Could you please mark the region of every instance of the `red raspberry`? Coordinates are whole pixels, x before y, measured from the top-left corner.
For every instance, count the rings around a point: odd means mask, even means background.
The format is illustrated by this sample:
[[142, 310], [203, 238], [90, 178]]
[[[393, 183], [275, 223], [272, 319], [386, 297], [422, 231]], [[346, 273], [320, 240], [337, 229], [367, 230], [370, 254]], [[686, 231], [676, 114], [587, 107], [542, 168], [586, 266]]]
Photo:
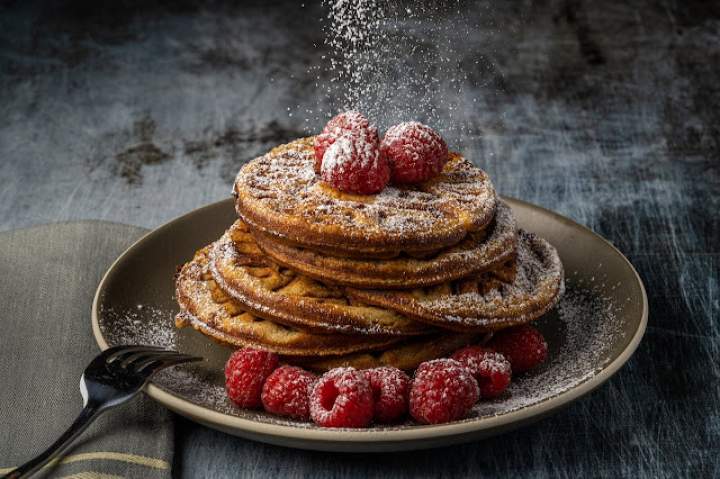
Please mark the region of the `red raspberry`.
[[353, 133], [364, 136], [377, 135], [377, 130], [369, 125], [369, 121], [360, 113], [356, 111], [348, 111], [339, 114], [332, 118], [326, 125], [321, 133], [315, 137], [314, 145], [315, 161], [315, 172], [319, 174], [321, 169], [322, 160], [326, 150], [334, 143], [336, 139], [348, 133]]
[[417, 369], [412, 383], [409, 400], [409, 407], [410, 413], [419, 423], [437, 424], [460, 419], [466, 416], [479, 397], [479, 389], [476, 381], [468, 370], [458, 362], [452, 359], [439, 359], [422, 363]]
[[373, 369], [365, 370], [364, 372], [370, 384], [374, 399], [374, 418], [376, 423], [388, 424], [398, 421], [407, 411], [407, 402], [410, 383], [410, 379], [402, 370], [392, 367], [379, 367]]
[[278, 368], [269, 375], [262, 389], [261, 401], [266, 411], [283, 416], [287, 416], [304, 420], [309, 420], [308, 392], [310, 387], [316, 379], [315, 375], [300, 368], [286, 365]]
[[478, 383], [480, 390], [480, 396], [483, 398], [491, 398], [496, 397], [503, 393], [510, 383], [511, 377], [511, 364], [503, 355], [487, 348], [479, 346], [468, 346], [455, 352], [451, 357], [459, 362], [469, 370]]
[[228, 360], [225, 367], [226, 389], [229, 398], [242, 407], [253, 408], [261, 405], [261, 393], [264, 381], [278, 365], [278, 356], [270, 352], [249, 348], [244, 348], [233, 353]]
[[523, 325], [506, 329], [496, 333], [489, 343], [489, 347], [501, 353], [508, 359], [512, 366], [512, 370], [517, 374], [527, 371], [541, 364], [547, 359], [548, 351], [547, 343], [541, 333], [535, 327], [528, 325]]
[[390, 172], [387, 162], [379, 153], [377, 133], [371, 138], [350, 134], [337, 138], [324, 154], [321, 169], [321, 176], [323, 180], [341, 191], [358, 194], [372, 194], [380, 192], [388, 183]]
[[431, 128], [418, 122], [406, 122], [394, 126], [387, 130], [380, 146], [381, 154], [389, 164], [391, 171], [391, 178], [394, 183], [415, 183], [425, 181], [439, 174], [448, 160], [448, 149], [447, 145], [440, 135]]
[[327, 372], [312, 386], [309, 399], [311, 417], [316, 424], [325, 427], [365, 427], [370, 423], [373, 417], [373, 395], [368, 381], [364, 373], [353, 368], [337, 368]]

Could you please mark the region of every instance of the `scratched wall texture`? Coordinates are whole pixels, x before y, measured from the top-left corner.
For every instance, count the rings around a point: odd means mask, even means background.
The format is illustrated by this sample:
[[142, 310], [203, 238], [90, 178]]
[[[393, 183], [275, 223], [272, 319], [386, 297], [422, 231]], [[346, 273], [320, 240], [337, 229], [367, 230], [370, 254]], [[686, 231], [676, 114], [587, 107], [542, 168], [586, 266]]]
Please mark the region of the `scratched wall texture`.
[[[651, 311], [648, 332], [635, 357], [610, 383], [560, 414], [531, 427], [487, 441], [443, 450], [375, 456], [343, 456], [287, 450], [235, 439], [181, 420], [178, 434], [177, 473], [184, 477], [258, 476], [273, 477], [389, 477], [511, 475], [538, 477], [637, 477], [720, 476], [720, 337], [718, 273], [720, 266], [720, 3], [664, 0], [652, 2], [549, 0], [502, 2], [461, 2], [462, 10], [479, 24], [474, 34], [456, 41], [457, 64], [467, 75], [477, 101], [461, 112], [469, 133], [458, 140], [467, 155], [490, 172], [500, 192], [548, 207], [583, 223], [614, 242], [634, 263], [647, 285]], [[185, 212], [228, 195], [233, 174], [243, 162], [278, 144], [322, 125], [288, 113], [327, 104], [307, 71], [323, 52], [319, 5], [267, 2], [241, 5], [139, 2], [0, 2], [0, 230], [70, 219], [101, 219], [152, 227]]]

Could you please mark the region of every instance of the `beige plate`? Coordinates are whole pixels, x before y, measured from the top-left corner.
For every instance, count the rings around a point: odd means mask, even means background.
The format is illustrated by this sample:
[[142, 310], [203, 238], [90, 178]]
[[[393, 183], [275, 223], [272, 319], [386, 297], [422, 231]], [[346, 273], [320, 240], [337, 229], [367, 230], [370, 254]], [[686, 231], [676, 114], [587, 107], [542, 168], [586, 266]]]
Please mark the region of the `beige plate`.
[[238, 409], [228, 402], [223, 391], [222, 366], [231, 351], [213, 343], [192, 330], [174, 330], [172, 317], [177, 308], [173, 296], [173, 276], [177, 266], [191, 258], [195, 250], [219, 237], [235, 218], [232, 200], [228, 199], [191, 212], [147, 234], [122, 254], [110, 268], [99, 285], [92, 307], [93, 332], [101, 348], [124, 343], [145, 343], [171, 347], [207, 358], [204, 362], [163, 371], [147, 386], [147, 394], [170, 409], [195, 421], [228, 433], [273, 444], [309, 449], [358, 452], [421, 449], [480, 439], [528, 424], [558, 410], [591, 391], [609, 379], [633, 354], [645, 331], [648, 314], [646, 293], [638, 275], [627, 259], [608, 242], [588, 229], [555, 213], [521, 201], [508, 199], [521, 227], [546, 237], [559, 250], [567, 276], [567, 293], [557, 309], [536, 322], [549, 342], [550, 360], [538, 370], [515, 378], [506, 395], [496, 400], [478, 403], [470, 417], [462, 421], [436, 426], [420, 426], [409, 423], [391, 427], [375, 427], [362, 430], [326, 429], [286, 420], [258, 411]]

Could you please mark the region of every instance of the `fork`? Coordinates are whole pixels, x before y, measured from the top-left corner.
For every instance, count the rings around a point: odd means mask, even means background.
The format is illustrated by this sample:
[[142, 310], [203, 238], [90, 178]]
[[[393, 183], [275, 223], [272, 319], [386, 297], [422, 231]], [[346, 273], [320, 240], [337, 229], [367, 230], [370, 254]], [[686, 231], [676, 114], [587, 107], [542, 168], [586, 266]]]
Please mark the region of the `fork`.
[[162, 369], [183, 363], [201, 360], [200, 358], [152, 346], [118, 346], [107, 349], [94, 358], [86, 368], [80, 379], [80, 388], [83, 399], [83, 408], [78, 417], [65, 433], [47, 449], [35, 458], [5, 475], [3, 479], [16, 479], [28, 477], [58, 456], [85, 430], [92, 421], [105, 411], [128, 401], [142, 389], [152, 375]]

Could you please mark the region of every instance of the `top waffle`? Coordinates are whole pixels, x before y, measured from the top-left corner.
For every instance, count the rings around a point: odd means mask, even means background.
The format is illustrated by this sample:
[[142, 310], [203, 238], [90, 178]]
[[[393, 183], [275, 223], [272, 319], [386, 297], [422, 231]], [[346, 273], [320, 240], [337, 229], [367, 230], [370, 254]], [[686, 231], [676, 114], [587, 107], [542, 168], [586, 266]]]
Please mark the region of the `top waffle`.
[[471, 231], [480, 231], [489, 224], [495, 214], [496, 200], [494, 188], [486, 173], [456, 153], [452, 153], [442, 173], [432, 180], [411, 186], [388, 187], [379, 194], [364, 196], [344, 194], [322, 183], [313, 171], [313, 138], [304, 138], [279, 147], [245, 165], [240, 171], [235, 181], [236, 209], [241, 218], [253, 228], [295, 244], [338, 255], [387, 257], [402, 251], [411, 253], [434, 251], [458, 243]]

